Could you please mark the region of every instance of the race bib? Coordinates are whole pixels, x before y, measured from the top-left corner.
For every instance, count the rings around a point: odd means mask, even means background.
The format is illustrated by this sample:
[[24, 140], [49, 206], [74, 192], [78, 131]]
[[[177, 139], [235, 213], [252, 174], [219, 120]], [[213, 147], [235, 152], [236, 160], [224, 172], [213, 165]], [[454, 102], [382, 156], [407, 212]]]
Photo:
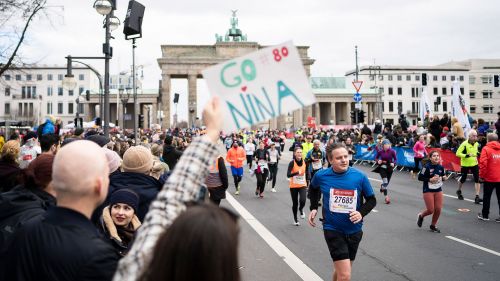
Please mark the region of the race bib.
[[260, 160], [259, 159], [258, 164], [261, 169], [261, 170], [268, 169], [268, 165], [266, 161], [264, 160]]
[[301, 176], [299, 175], [295, 176], [293, 176], [293, 182], [296, 184], [302, 185], [306, 185], [306, 180], [304, 175]]
[[271, 155], [270, 158], [270, 162], [272, 163], [276, 163], [277, 161], [277, 156], [275, 155]]
[[313, 170], [323, 169], [321, 168], [323, 168], [322, 161], [315, 161], [317, 162], [312, 162], [312, 166]]
[[331, 212], [340, 213], [348, 213], [356, 211], [357, 203], [357, 190], [347, 190], [331, 188], [330, 191], [330, 197], [329, 208]]
[[428, 184], [429, 189], [433, 190], [441, 188], [443, 184], [442, 180], [440, 180], [436, 183], [433, 183], [435, 184], [429, 182], [429, 186]]

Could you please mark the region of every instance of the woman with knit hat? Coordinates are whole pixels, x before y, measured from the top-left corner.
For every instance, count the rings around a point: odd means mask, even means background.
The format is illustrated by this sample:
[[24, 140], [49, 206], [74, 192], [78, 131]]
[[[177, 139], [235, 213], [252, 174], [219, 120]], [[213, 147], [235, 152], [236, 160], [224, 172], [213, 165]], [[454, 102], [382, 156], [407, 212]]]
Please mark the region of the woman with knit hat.
[[390, 205], [390, 198], [388, 195], [387, 189], [392, 175], [395, 164], [397, 162], [396, 153], [391, 147], [391, 142], [387, 139], [382, 140], [382, 150], [377, 150], [376, 154], [375, 159], [378, 165], [374, 171], [379, 173], [382, 179], [382, 183], [381, 185], [380, 192], [384, 194], [385, 198], [385, 203]]
[[141, 225], [141, 223], [136, 215], [139, 203], [139, 196], [133, 191], [129, 189], [120, 189], [111, 194], [109, 205], [103, 209], [100, 221], [101, 229], [113, 246], [121, 256], [125, 256], [135, 236], [136, 231]]
[[139, 207], [137, 211], [138, 218], [142, 221], [149, 209], [149, 205], [156, 197], [162, 186], [160, 181], [150, 175], [154, 167], [153, 156], [150, 151], [150, 150], [142, 146], [132, 146], [123, 154], [122, 169], [121, 173], [111, 175], [107, 202], [109, 203], [109, 197], [114, 191], [126, 188], [130, 189], [138, 194], [139, 198]]

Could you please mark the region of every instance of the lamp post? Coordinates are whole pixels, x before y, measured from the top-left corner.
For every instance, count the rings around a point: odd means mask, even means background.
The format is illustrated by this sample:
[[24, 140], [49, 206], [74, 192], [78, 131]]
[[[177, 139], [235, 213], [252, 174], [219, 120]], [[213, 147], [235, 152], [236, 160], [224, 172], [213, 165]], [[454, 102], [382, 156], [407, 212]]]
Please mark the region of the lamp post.
[[127, 87], [126, 90], [126, 95], [123, 94], [123, 88], [120, 89], [120, 94], [122, 105], [122, 110], [123, 108], [122, 115], [122, 128], [124, 131], [125, 127], [125, 120], [126, 108], [128, 101], [130, 97], [130, 92], [131, 88]]

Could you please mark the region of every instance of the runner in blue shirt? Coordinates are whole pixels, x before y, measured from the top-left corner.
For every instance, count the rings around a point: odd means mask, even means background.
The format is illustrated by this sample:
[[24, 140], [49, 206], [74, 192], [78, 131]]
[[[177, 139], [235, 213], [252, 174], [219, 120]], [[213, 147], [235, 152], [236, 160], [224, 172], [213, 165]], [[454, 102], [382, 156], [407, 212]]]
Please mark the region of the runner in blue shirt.
[[363, 219], [376, 205], [375, 195], [366, 175], [355, 168], [349, 167], [349, 156], [344, 144], [336, 143], [327, 147], [326, 154], [330, 163], [332, 164], [332, 168], [322, 170], [317, 172], [312, 179], [310, 187], [310, 199], [311, 203], [309, 219], [309, 224], [313, 227], [317, 226], [314, 221], [317, 214], [320, 193], [323, 194], [323, 222], [324, 236], [330, 252], [334, 267], [333, 280], [350, 280], [352, 263], [355, 258], [358, 247], [363, 235], [362, 228]]

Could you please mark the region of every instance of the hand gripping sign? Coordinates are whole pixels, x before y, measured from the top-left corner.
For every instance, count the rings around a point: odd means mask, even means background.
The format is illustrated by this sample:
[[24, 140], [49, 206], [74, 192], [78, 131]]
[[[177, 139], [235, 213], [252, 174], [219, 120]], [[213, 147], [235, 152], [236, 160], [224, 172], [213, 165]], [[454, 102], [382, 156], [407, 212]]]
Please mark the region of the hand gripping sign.
[[296, 48], [291, 41], [279, 45], [265, 48], [249, 54], [217, 65], [206, 69], [202, 73], [211, 94], [220, 96], [222, 104], [225, 131], [234, 131], [249, 127], [254, 124], [271, 119], [311, 104], [315, 103], [315, 98], [310, 87], [309, 81]]

